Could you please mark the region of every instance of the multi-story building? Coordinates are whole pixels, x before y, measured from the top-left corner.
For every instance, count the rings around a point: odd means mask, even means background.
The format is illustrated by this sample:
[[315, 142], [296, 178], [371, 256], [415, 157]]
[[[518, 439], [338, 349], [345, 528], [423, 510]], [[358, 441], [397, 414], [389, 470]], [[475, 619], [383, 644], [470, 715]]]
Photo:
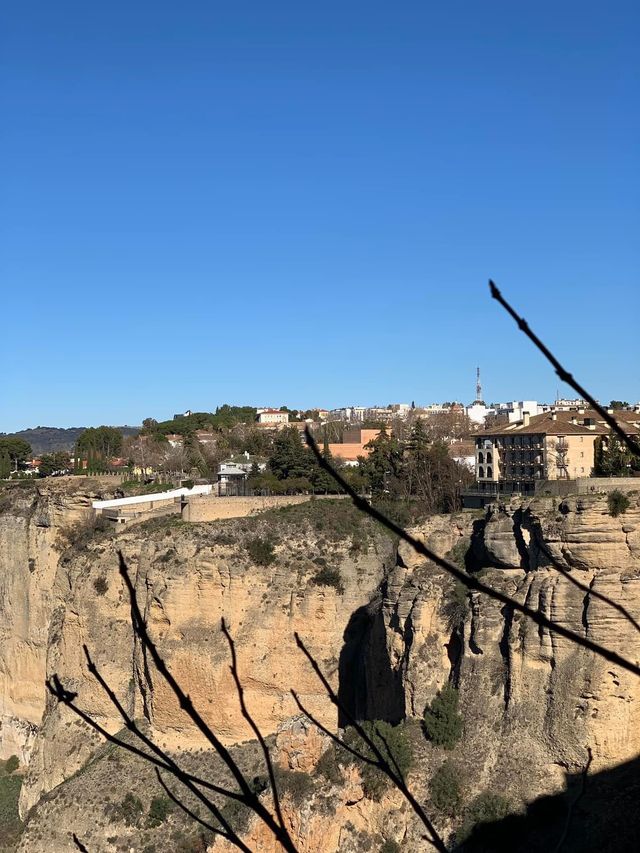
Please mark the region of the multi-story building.
[[[495, 492], [512, 491], [534, 493], [537, 480], [568, 480], [590, 476], [594, 467], [596, 438], [603, 437], [606, 443], [611, 429], [595, 410], [580, 408], [572, 410], [547, 412], [533, 417], [526, 413], [519, 421], [500, 425], [475, 435], [475, 466], [477, 485], [480, 491]], [[628, 435], [637, 435], [640, 431], [640, 420], [634, 413], [609, 410]]]
[[271, 425], [280, 425], [287, 424], [289, 420], [289, 412], [269, 408], [257, 409], [257, 422], [262, 425], [266, 424]]

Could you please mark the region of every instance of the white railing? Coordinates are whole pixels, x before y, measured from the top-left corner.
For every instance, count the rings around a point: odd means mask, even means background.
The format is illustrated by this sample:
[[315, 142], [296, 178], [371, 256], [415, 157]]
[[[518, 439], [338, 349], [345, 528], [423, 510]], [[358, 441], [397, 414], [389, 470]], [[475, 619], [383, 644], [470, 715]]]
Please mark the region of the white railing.
[[118, 507], [128, 506], [159, 501], [169, 500], [183, 496], [211, 494], [212, 486], [208, 484], [206, 485], [196, 485], [190, 489], [186, 488], [175, 489], [165, 492], [158, 492], [144, 495], [98, 501], [92, 502], [92, 507], [97, 510]]

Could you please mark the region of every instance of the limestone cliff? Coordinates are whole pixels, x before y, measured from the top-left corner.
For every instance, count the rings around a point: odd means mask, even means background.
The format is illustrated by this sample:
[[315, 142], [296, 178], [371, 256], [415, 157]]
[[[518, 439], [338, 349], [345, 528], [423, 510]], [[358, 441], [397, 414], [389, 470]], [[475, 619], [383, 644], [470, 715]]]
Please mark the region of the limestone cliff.
[[[450, 676], [459, 685], [465, 721], [464, 746], [459, 750], [471, 791], [492, 788], [522, 802], [562, 787], [565, 771], [580, 772], [587, 760], [587, 746], [592, 750], [594, 772], [634, 758], [640, 750], [640, 684], [634, 676], [538, 626], [483, 595], [473, 593], [465, 620], [452, 624], [446, 602], [451, 598], [450, 582], [437, 567], [420, 561], [403, 546], [384, 603], [387, 645], [395, 670], [402, 673], [406, 712], [419, 716], [441, 682]], [[563, 625], [637, 662], [640, 658], [640, 637], [637, 630], [623, 615], [592, 594], [598, 591], [624, 606], [640, 622], [640, 510], [637, 497], [624, 515], [611, 517], [604, 495], [565, 499], [562, 503], [546, 499], [489, 510], [486, 519], [476, 519], [469, 558], [474, 569], [483, 571], [485, 581]], [[553, 565], [551, 559], [589, 588], [587, 593], [577, 588]], [[443, 554], [452, 542], [445, 536], [439, 548], [432, 536], [431, 543]]]
[[[204, 717], [225, 743], [241, 743], [252, 735], [242, 716], [229, 667], [229, 649], [219, 627], [223, 616], [234, 638], [247, 701], [265, 735], [298, 711], [290, 692], [294, 686], [307, 706], [327, 725], [336, 727], [336, 712], [295, 644], [293, 634], [298, 630], [338, 688], [339, 657], [349, 616], [372, 599], [394, 557], [392, 540], [367, 522], [360, 522], [360, 539], [334, 537], [306, 520], [314, 507], [298, 507], [245, 521], [192, 525], [166, 518], [89, 544], [59, 565], [54, 591], [57, 603], [50, 631], [47, 670], [58, 674], [67, 688], [78, 693], [77, 703], [111, 732], [121, 729], [122, 718], [88, 672], [82, 646], [86, 644], [100, 670], [134, 717], [146, 717], [162, 744], [174, 749], [197, 749], [206, 743], [181, 712], [171, 691], [142, 653], [132, 634], [129, 602], [118, 572], [117, 550], [123, 551], [150, 631], [168, 665]], [[46, 792], [78, 770], [96, 749], [93, 737], [82, 738], [69, 711], [49, 703], [33, 750], [20, 804], [24, 814]], [[273, 556], [260, 566], [250, 555], [252, 541], [276, 540]]]
[[[484, 790], [506, 795], [515, 810], [541, 795], [564, 790], [568, 775], [582, 772], [591, 748], [594, 771], [604, 771], [636, 757], [640, 749], [638, 680], [528, 621], [483, 595], [463, 596], [445, 573], [404, 546], [396, 550], [388, 536], [343, 506], [325, 517], [321, 502], [254, 519], [192, 526], [164, 518], [131, 530], [92, 539], [58, 559], [35, 520], [37, 502], [25, 500], [6, 517], [0, 529], [19, 561], [6, 557], [1, 606], [15, 655], [27, 646], [34, 649], [22, 689], [3, 652], [3, 695], [12, 720], [28, 721], [34, 734], [20, 748], [32, 755], [21, 801], [24, 816], [31, 810], [21, 851], [72, 851], [68, 831], [70, 816], [94, 844], [89, 849], [111, 853], [127, 840], [136, 852], [135, 835], [125, 824], [107, 827], [70, 803], [66, 791], [79, 791], [78, 772], [87, 786], [108, 783], [105, 748], [65, 711], [42, 699], [44, 673], [57, 672], [67, 687], [78, 692], [78, 703], [112, 732], [122, 728], [114, 709], [87, 672], [81, 646], [87, 643], [100, 669], [132, 715], [146, 719], [154, 736], [171, 750], [192, 756], [204, 747], [132, 637], [128, 604], [117, 570], [116, 550], [125, 554], [150, 629], [170, 667], [213, 728], [231, 745], [249, 739], [228, 669], [228, 650], [218, 626], [223, 615], [235, 637], [247, 701], [264, 733], [276, 735], [280, 764], [314, 774], [324, 738], [300, 723], [289, 690], [293, 686], [313, 712], [332, 730], [341, 722], [291, 639], [299, 630], [347, 706], [357, 717], [392, 721], [421, 717], [426, 704], [448, 680], [459, 687], [465, 734], [451, 756], [460, 770], [465, 802]], [[640, 658], [640, 638], [631, 623], [593, 594], [602, 593], [615, 599], [640, 621], [640, 507], [636, 496], [624, 515], [612, 519], [604, 496], [588, 496], [561, 501], [546, 498], [475, 513], [433, 517], [414, 531], [434, 549], [559, 622], [635, 660]], [[393, 838], [408, 851], [421, 850], [420, 829], [408, 808], [392, 791], [376, 804], [365, 797], [357, 770], [351, 768], [330, 784], [316, 780], [304, 804], [285, 797], [288, 818], [301, 850], [353, 851]], [[428, 780], [445, 758], [416, 732], [416, 771], [409, 779], [422, 801], [429, 803]], [[270, 850], [260, 825], [249, 819], [244, 828], [254, 850]], [[274, 560], [251, 558], [251, 541], [272, 538]], [[141, 771], [130, 771], [128, 783], [143, 799], [152, 782]], [[458, 818], [436, 817], [441, 833], [450, 837]], [[30, 559], [39, 559], [38, 584], [27, 584]], [[551, 558], [589, 589], [578, 589], [553, 566]], [[2, 729], [13, 745], [17, 722]], [[152, 838], [159, 851], [165, 850], [162, 833]], [[30, 702], [19, 703], [20, 690], [26, 691]], [[212, 850], [227, 849], [218, 840]]]
[[49, 481], [45, 484], [20, 483], [5, 490], [0, 498], [0, 759], [16, 754], [24, 761], [28, 760], [30, 749], [44, 709], [44, 683], [48, 645], [49, 625], [54, 607], [54, 588], [60, 555], [68, 545], [67, 535], [78, 529], [92, 513], [90, 500], [104, 493], [98, 481], [77, 478], [71, 488], [66, 481]]

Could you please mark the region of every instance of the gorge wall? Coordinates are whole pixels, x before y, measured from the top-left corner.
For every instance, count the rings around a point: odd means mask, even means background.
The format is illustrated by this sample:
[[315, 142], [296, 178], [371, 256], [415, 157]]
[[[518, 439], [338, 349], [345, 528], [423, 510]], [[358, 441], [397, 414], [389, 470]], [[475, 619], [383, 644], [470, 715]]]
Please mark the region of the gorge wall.
[[[97, 665], [133, 717], [146, 720], [155, 738], [169, 749], [193, 757], [206, 747], [138, 646], [131, 632], [128, 600], [117, 570], [117, 551], [122, 549], [152, 634], [171, 669], [214, 730], [230, 745], [250, 740], [230, 675], [228, 648], [218, 626], [223, 615], [235, 639], [248, 704], [263, 732], [281, 740], [299, 714], [289, 690], [294, 687], [307, 707], [331, 730], [341, 722], [292, 639], [297, 629], [346, 704], [357, 717], [393, 721], [421, 717], [425, 706], [449, 679], [458, 685], [465, 736], [451, 755], [464, 777], [467, 800], [487, 789], [508, 797], [516, 809], [540, 796], [564, 790], [570, 777], [580, 776], [592, 751], [591, 772], [605, 771], [635, 758], [640, 750], [638, 679], [479, 594], [461, 598], [449, 576], [360, 517], [347, 502], [335, 502], [328, 511], [322, 501], [249, 519], [192, 525], [162, 518], [127, 531], [109, 532], [72, 543], [59, 532], [85, 517], [88, 496], [40, 494], [13, 498], [0, 517], [2, 552], [1, 749], [29, 763], [21, 798], [22, 815], [28, 818], [22, 851], [73, 850], [68, 832], [71, 804], [64, 792], [107, 777], [99, 739], [44, 694], [44, 677], [56, 672], [82, 708], [112, 733], [123, 727], [114, 707], [87, 672], [82, 646], [86, 642]], [[491, 509], [484, 517], [474, 513], [432, 517], [414, 531], [438, 552], [483, 573], [483, 579], [580, 634], [616, 650], [635, 661], [640, 657], [638, 631], [623, 615], [595, 596], [599, 592], [616, 600], [640, 620], [640, 508], [633, 494], [629, 510], [612, 519], [605, 497], [547, 498]], [[377, 804], [366, 800], [356, 774], [332, 789], [334, 812], [324, 813], [314, 798], [289, 810], [301, 850], [312, 851], [318, 837], [334, 838], [327, 850], [360, 850], [368, 823], [381, 838], [390, 826], [405, 850], [421, 850], [420, 827], [393, 791]], [[73, 824], [93, 838], [92, 850], [116, 851], [123, 838], [136, 839], [125, 826], [98, 828], [91, 809], [76, 809]], [[305, 729], [305, 737], [283, 755], [286, 768], [312, 770], [326, 742]], [[428, 781], [445, 757], [425, 741], [419, 747], [419, 772], [410, 776], [417, 793], [429, 803]], [[252, 541], [272, 537], [274, 558], [261, 566], [249, 555]], [[257, 849], [271, 849], [251, 820], [247, 829]], [[589, 590], [578, 589], [552, 565], [552, 559]], [[456, 816], [439, 817], [444, 836], [451, 833]]]

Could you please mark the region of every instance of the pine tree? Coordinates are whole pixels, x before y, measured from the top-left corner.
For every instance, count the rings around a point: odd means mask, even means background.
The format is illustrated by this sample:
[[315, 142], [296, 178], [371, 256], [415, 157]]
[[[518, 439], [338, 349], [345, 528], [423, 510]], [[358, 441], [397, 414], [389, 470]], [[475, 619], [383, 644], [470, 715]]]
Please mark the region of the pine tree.
[[462, 737], [463, 719], [458, 713], [458, 691], [452, 684], [446, 684], [426, 708], [424, 712], [424, 727], [428, 738], [437, 746], [441, 746], [450, 751]]
[[11, 462], [9, 454], [5, 449], [0, 452], [0, 479], [4, 479], [8, 478], [11, 472]]

